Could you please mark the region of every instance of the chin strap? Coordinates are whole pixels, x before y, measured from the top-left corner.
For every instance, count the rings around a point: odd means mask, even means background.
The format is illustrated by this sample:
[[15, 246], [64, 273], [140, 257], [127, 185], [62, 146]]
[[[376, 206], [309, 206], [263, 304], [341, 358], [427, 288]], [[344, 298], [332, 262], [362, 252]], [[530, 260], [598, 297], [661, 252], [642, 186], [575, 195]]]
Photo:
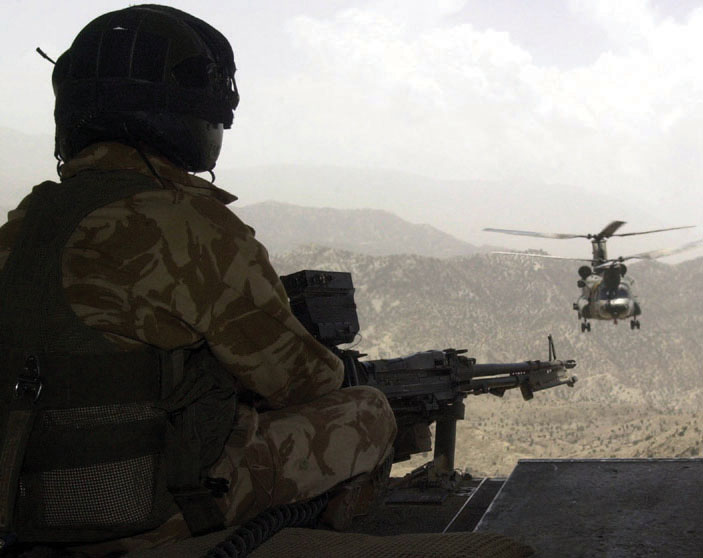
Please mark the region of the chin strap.
[[64, 165], [64, 162], [60, 156], [56, 152], [55, 157], [57, 161], [56, 168], [56, 172], [60, 180], [61, 178], [62, 180], [62, 169]]
[[164, 189], [172, 189], [172, 187], [167, 184], [157, 171], [148, 158], [136, 142], [133, 143], [134, 147], [155, 178], [160, 182]]

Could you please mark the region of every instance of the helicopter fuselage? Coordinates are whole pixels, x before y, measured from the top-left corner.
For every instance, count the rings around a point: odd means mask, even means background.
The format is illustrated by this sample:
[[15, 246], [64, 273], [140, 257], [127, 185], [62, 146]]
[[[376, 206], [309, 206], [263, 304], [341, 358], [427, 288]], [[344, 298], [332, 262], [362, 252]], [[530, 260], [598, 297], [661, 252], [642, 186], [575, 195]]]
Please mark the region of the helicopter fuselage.
[[633, 278], [623, 276], [616, 282], [605, 280], [603, 275], [593, 273], [578, 282], [583, 291], [574, 306], [580, 317], [585, 320], [593, 319], [598, 320], [615, 320], [635, 317], [641, 313], [637, 298], [633, 291]]
[[[642, 312], [633, 291], [634, 279], [625, 276], [627, 272], [625, 261], [635, 259], [646, 259], [651, 260], [675, 254], [703, 245], [703, 238], [676, 248], [650, 251], [624, 257], [609, 258], [606, 249], [607, 240], [615, 235], [620, 237], [656, 233], [689, 228], [693, 226], [672, 227], [636, 232], [615, 234], [625, 222], [616, 220], [611, 222], [596, 234], [585, 234], [545, 233], [531, 231], [487, 228], [483, 230], [515, 235], [555, 239], [587, 238], [592, 244], [592, 252], [591, 267], [584, 265], [579, 268], [578, 287], [582, 289], [581, 295], [573, 305], [581, 321], [581, 332], [591, 331], [589, 319], [602, 320], [613, 320], [616, 324], [618, 319], [630, 318], [630, 329], [640, 329], [640, 324], [637, 317]], [[539, 254], [497, 251], [493, 253], [582, 261], [589, 261], [579, 258], [567, 258], [545, 254]]]

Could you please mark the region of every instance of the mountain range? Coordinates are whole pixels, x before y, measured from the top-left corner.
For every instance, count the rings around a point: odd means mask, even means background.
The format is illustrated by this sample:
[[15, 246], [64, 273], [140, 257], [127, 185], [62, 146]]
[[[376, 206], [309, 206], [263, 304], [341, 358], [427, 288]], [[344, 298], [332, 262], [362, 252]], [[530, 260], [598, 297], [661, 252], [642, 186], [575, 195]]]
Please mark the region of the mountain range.
[[[240, 200], [231, 207], [237, 212], [247, 206], [273, 200], [277, 202], [312, 208], [363, 209], [387, 211], [412, 224], [426, 224], [463, 242], [476, 246], [503, 244], [519, 250], [541, 248], [560, 256], [580, 257], [585, 248], [579, 241], [542, 241], [525, 237], [502, 238], [482, 228], [491, 227], [585, 234], [599, 231], [609, 222], [617, 219], [629, 222], [625, 230], [644, 230], [696, 223], [678, 223], [675, 216], [663, 214], [660, 208], [648, 205], [644, 198], [622, 196], [618, 191], [603, 192], [587, 183], [579, 184], [536, 183], [526, 178], [520, 181], [491, 181], [472, 178], [453, 180], [440, 177], [418, 175], [398, 169], [341, 167], [326, 165], [271, 164], [264, 166], [249, 166], [225, 149], [215, 171], [218, 185], [239, 196]], [[53, 157], [53, 136], [46, 134], [29, 134], [0, 126], [0, 221], [9, 209], [14, 207], [35, 183], [56, 178], [56, 162]], [[655, 245], [648, 237], [631, 237], [615, 255], [626, 255], [651, 249], [675, 246], [694, 239], [691, 231], [675, 231]], [[268, 227], [260, 226], [260, 234], [267, 234]], [[455, 246], [452, 253], [466, 248]]]
[[373, 255], [385, 255], [407, 253], [438, 257], [448, 257], [475, 253], [477, 248], [429, 225], [410, 223], [387, 211], [371, 209], [346, 210], [331, 208], [312, 208], [270, 201], [241, 207], [236, 210], [237, 215], [256, 229], [259, 240], [273, 253], [287, 252], [301, 246], [316, 244], [346, 250], [358, 251]]
[[[571, 304], [578, 295], [574, 262], [541, 260], [481, 253], [443, 259], [409, 254], [377, 256], [310, 245], [284, 254], [274, 254], [273, 264], [281, 275], [303, 269], [344, 270], [352, 272], [361, 331], [356, 348], [371, 358], [386, 358], [428, 349], [464, 348], [479, 362], [509, 362], [547, 358], [547, 334], [554, 336], [558, 358], [575, 358], [578, 381], [572, 389], [564, 386], [537, 394], [533, 400], [525, 403], [517, 393], [511, 391], [501, 399], [489, 396], [473, 397], [467, 401], [467, 417], [458, 426], [457, 464], [478, 475], [507, 475], [519, 458], [648, 457], [703, 457], [703, 417], [703, 349], [698, 336], [703, 326], [703, 300], [699, 286], [703, 279], [703, 258], [672, 265], [649, 261], [629, 266], [643, 310], [641, 330], [631, 330], [628, 323], [592, 322], [592, 332], [582, 334]], [[429, 458], [427, 454], [398, 467], [399, 474]]]

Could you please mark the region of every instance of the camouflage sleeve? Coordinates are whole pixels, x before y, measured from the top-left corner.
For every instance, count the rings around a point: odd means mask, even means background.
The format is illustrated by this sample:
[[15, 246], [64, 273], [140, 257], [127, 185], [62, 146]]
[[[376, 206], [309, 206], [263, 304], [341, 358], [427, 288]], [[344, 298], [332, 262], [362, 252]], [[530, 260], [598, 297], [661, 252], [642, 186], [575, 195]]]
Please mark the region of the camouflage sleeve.
[[[343, 366], [340, 360], [310, 335], [292, 314], [284, 288], [269, 261], [266, 249], [255, 239], [253, 230], [236, 217], [225, 205], [210, 196], [176, 189], [149, 191], [98, 209], [83, 219], [67, 243], [63, 257], [63, 281], [67, 299], [78, 316], [88, 325], [102, 331], [112, 340], [131, 348], [135, 342], [147, 343], [166, 349], [186, 346], [205, 339], [218, 359], [234, 374], [244, 387], [261, 395], [275, 408], [308, 402], [339, 388], [343, 377]], [[21, 223], [23, 211], [20, 206], [0, 230], [0, 270], [6, 261]]]
[[[263, 396], [272, 406], [277, 407], [307, 402], [340, 387], [343, 376], [343, 366], [340, 360], [310, 335], [292, 314], [284, 288], [270, 263], [266, 249], [255, 239], [253, 230], [244, 224], [225, 206], [210, 198], [194, 196], [190, 204], [194, 211], [193, 222], [187, 223], [191, 258], [198, 258], [201, 277], [193, 276], [194, 304], [200, 307], [191, 315], [183, 316], [206, 340], [219, 360], [231, 369], [245, 387]], [[178, 304], [176, 308], [187, 309], [189, 305]], [[202, 241], [193, 246], [193, 241], [198, 238]]]

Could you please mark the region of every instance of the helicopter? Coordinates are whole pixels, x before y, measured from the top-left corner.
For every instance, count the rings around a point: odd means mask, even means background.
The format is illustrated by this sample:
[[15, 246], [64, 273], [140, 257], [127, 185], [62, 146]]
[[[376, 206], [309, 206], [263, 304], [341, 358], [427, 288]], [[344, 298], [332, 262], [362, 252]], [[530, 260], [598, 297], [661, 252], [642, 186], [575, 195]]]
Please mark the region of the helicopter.
[[626, 260], [639, 259], [651, 260], [679, 253], [703, 244], [703, 240], [697, 240], [676, 248], [656, 250], [612, 259], [607, 256], [606, 243], [608, 238], [616, 236], [621, 237], [655, 233], [690, 228], [694, 226], [685, 226], [616, 234], [625, 221], [612, 221], [597, 234], [575, 234], [547, 233], [489, 228], [482, 230], [498, 233], [556, 239], [586, 238], [592, 243], [592, 256], [590, 260], [520, 252], [507, 252], [497, 251], [492, 253], [588, 262], [591, 266], [583, 265], [578, 270], [579, 279], [576, 284], [581, 290], [581, 294], [572, 307], [578, 312], [582, 332], [591, 331], [591, 320], [612, 320], [616, 325], [618, 320], [630, 318], [630, 328], [640, 330], [641, 307], [634, 292], [634, 279], [630, 276], [626, 276], [627, 271]]

